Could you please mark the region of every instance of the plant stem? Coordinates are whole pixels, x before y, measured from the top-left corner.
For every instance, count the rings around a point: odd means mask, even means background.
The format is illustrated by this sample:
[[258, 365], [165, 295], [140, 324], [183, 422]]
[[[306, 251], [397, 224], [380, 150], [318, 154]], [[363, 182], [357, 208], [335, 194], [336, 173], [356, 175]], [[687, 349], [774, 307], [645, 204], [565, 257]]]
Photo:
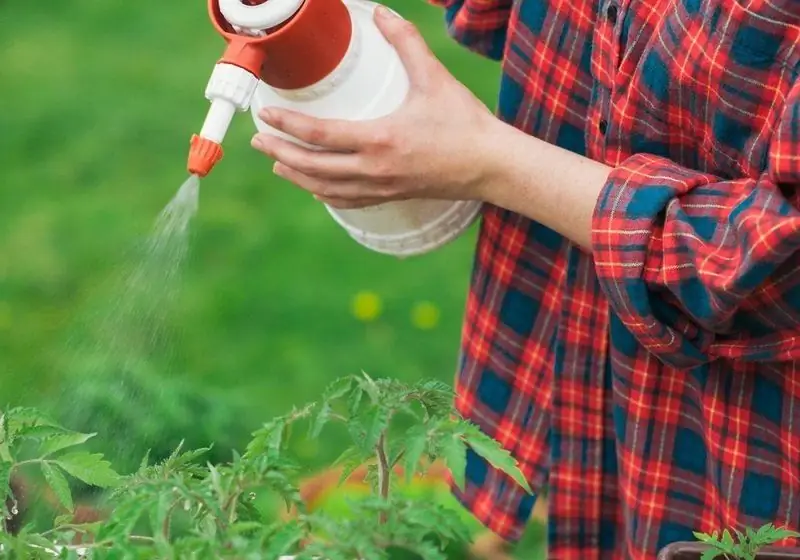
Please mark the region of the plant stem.
[[[380, 436], [377, 446], [376, 451], [378, 462], [378, 474], [379, 490], [380, 496], [384, 501], [388, 501], [390, 489], [390, 477], [391, 473], [386, 451], [386, 432], [384, 431]], [[386, 512], [381, 512], [379, 518], [379, 523], [384, 524], [387, 520]]]

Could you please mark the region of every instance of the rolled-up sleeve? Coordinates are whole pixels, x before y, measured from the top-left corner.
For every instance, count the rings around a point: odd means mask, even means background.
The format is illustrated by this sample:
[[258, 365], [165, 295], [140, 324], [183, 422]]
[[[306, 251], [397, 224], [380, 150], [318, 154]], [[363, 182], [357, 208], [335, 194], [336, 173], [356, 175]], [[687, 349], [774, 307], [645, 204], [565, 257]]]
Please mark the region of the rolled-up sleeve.
[[723, 357], [757, 361], [800, 360], [800, 139], [800, 81], [794, 86], [773, 132], [766, 171], [758, 177], [727, 179], [691, 170], [659, 156], [636, 153], [612, 171], [598, 200], [593, 219], [592, 243], [597, 275], [617, 317], [646, 348], [665, 362], [676, 367], [689, 367]]

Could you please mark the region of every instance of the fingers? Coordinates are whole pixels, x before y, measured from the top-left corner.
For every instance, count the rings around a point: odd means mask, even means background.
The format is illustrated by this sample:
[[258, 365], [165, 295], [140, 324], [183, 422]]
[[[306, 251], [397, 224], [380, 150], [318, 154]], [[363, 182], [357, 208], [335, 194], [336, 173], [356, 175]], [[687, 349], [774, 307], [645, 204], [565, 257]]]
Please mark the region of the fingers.
[[259, 115], [264, 122], [272, 127], [298, 139], [308, 144], [335, 151], [357, 151], [367, 141], [368, 127], [361, 123], [332, 119], [321, 119], [308, 116], [301, 113], [284, 109], [269, 108], [261, 111]]
[[388, 201], [389, 195], [379, 187], [371, 186], [358, 181], [332, 181], [310, 176], [298, 170], [278, 162], [273, 167], [275, 174], [311, 193], [319, 200], [338, 208], [357, 208], [379, 204]]
[[386, 39], [396, 50], [409, 76], [411, 83], [419, 87], [425, 87], [429, 82], [431, 74], [436, 71], [439, 65], [438, 61], [431, 51], [415, 26], [411, 23], [399, 17], [383, 6], [378, 6], [375, 11], [375, 22]]
[[317, 151], [306, 148], [273, 135], [265, 134], [256, 134], [251, 141], [252, 146], [268, 156], [290, 168], [311, 176], [332, 179], [351, 179], [359, 174], [359, 164], [360, 158], [358, 154]]
[[386, 202], [384, 199], [364, 198], [352, 200], [331, 198], [328, 198], [320, 196], [314, 196], [317, 200], [332, 207], [339, 209], [360, 209], [378, 205]]

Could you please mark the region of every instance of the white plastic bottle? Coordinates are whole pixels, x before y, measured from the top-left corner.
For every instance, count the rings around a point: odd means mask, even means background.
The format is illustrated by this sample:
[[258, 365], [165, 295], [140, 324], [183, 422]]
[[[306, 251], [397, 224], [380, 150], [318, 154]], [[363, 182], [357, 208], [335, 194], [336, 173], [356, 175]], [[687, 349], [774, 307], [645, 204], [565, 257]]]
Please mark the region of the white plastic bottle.
[[[202, 132], [193, 139], [194, 166], [190, 155], [190, 171], [204, 176], [222, 156], [219, 146], [235, 111], [250, 108], [258, 131], [279, 134], [256, 116], [263, 107], [282, 107], [317, 117], [350, 120], [368, 120], [388, 115], [401, 106], [408, 92], [408, 76], [397, 54], [374, 23], [373, 16], [377, 4], [362, 0], [210, 0], [212, 20], [229, 43], [228, 50], [212, 76], [205, 96], [213, 103]], [[429, 252], [442, 246], [462, 234], [478, 216], [481, 204], [475, 201], [441, 201], [425, 199], [393, 202], [362, 209], [346, 210], [327, 207], [331, 215], [358, 243], [374, 251], [403, 257]]]

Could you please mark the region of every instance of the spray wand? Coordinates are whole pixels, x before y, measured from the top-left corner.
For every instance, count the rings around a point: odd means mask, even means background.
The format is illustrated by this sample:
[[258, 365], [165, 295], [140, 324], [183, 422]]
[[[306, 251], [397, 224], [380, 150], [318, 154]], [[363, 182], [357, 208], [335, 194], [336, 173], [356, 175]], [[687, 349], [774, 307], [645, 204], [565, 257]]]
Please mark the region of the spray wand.
[[[204, 94], [211, 104], [200, 134], [192, 135], [187, 167], [190, 174], [205, 177], [223, 157], [222, 143], [235, 113], [248, 111], [260, 80], [277, 91], [302, 89], [316, 83], [331, 73], [342, 60], [349, 46], [352, 32], [349, 13], [341, 0], [209, 0], [208, 7], [212, 23], [228, 44], [223, 56], [216, 64]], [[331, 21], [339, 24], [331, 27]]]

